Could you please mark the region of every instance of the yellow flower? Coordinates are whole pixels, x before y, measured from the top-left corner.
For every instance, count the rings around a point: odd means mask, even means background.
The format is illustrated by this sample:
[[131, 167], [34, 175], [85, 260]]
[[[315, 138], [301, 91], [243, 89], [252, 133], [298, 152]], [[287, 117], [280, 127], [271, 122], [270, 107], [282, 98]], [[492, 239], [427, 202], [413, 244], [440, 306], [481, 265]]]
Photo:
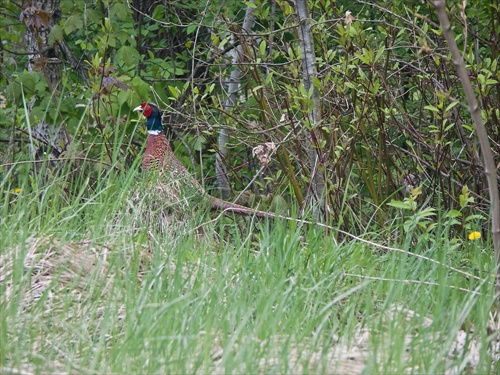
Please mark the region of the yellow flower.
[[476, 240], [481, 238], [481, 233], [476, 231], [472, 232], [471, 232], [468, 237], [470, 241], [471, 240]]
[[16, 194], [17, 194], [21, 193], [22, 189], [20, 188], [14, 188], [12, 192]]

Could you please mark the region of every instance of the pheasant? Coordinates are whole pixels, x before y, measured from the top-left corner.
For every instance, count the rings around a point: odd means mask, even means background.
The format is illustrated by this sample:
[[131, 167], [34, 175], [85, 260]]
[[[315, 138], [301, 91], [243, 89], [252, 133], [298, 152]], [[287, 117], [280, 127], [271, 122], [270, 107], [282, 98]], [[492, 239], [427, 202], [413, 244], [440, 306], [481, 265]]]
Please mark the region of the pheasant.
[[252, 209], [236, 204], [225, 201], [207, 194], [198, 182], [187, 170], [174, 154], [171, 148], [162, 124], [161, 114], [157, 106], [150, 103], [144, 102], [133, 110], [141, 112], [147, 119], [147, 124], [148, 137], [144, 156], [142, 162], [142, 166], [143, 170], [163, 170], [169, 173], [174, 179], [184, 180], [185, 183], [191, 185], [196, 188], [209, 199], [212, 209], [233, 212], [240, 215], [255, 216], [263, 218], [274, 218], [274, 214]]

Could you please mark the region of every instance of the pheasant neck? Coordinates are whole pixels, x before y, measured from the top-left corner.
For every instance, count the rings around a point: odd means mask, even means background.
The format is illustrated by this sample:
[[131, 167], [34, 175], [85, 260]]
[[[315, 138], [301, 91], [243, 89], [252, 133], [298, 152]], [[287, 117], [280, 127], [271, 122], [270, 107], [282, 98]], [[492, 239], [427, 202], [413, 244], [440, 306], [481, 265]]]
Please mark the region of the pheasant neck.
[[151, 135], [158, 135], [163, 131], [159, 130], [148, 130], [148, 134]]

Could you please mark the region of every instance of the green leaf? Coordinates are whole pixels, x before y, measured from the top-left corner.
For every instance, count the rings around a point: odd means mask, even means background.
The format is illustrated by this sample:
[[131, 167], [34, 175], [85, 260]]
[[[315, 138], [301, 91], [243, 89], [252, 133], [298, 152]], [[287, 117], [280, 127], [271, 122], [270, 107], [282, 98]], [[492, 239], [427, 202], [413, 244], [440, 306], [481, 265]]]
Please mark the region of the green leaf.
[[111, 19], [125, 20], [128, 16], [131, 11], [129, 7], [127, 6], [125, 2], [115, 2], [110, 8]]
[[484, 220], [484, 218], [483, 216], [479, 214], [474, 214], [476, 215], [471, 215], [467, 216], [465, 220], [466, 222], [475, 221], [479, 219], [482, 220]]
[[376, 63], [378, 61], [385, 51], [385, 47], [382, 45], [378, 51], [375, 58], [374, 62]]
[[124, 66], [129, 67], [137, 65], [141, 61], [141, 57], [138, 51], [134, 47], [128, 46], [124, 46], [119, 48], [115, 56], [115, 63], [119, 66]]
[[457, 101], [455, 101], [451, 103], [446, 107], [445, 112], [447, 112], [460, 103]]
[[412, 220], [407, 220], [403, 225], [404, 232], [407, 233], [409, 232], [411, 228], [415, 226], [416, 223]]
[[173, 86], [168, 86], [168, 88], [174, 99], [178, 99], [180, 97], [181, 93], [179, 89], [177, 87]]
[[425, 109], [438, 113], [440, 112], [438, 108], [435, 107], [430, 105], [428, 105], [424, 107]]
[[151, 14], [151, 17], [154, 19], [160, 19], [164, 18], [165, 11], [165, 7], [162, 5], [157, 5]]
[[462, 213], [460, 211], [456, 210], [453, 210], [449, 211], [446, 215], [446, 217], [453, 219], [459, 217], [463, 216], [462, 215]]
[[146, 100], [149, 98], [150, 94], [150, 88], [148, 84], [139, 77], [137, 76], [132, 79], [131, 84], [132, 87], [142, 100]]
[[48, 37], [48, 42], [52, 47], [56, 41], [60, 41], [63, 40], [64, 36], [63, 29], [60, 25], [54, 25], [52, 28]]
[[437, 215], [436, 214], [436, 209], [431, 207], [430, 207], [418, 212], [416, 216], [420, 219], [429, 217]]
[[132, 91], [128, 90], [120, 90], [117, 96], [118, 102], [120, 106], [126, 103], [130, 97], [129, 91], [130, 92]]
[[186, 30], [187, 35], [189, 35], [196, 31], [198, 29], [199, 25], [195, 24], [192, 24], [188, 26]]
[[313, 76], [312, 78], [312, 82], [315, 87], [319, 90], [321, 89], [321, 82], [318, 78]]
[[96, 9], [95, 9], [88, 7], [87, 8], [86, 13], [87, 23], [93, 23], [98, 24], [104, 17], [103, 13]]
[[115, 34], [110, 34], [108, 40], [107, 39], [107, 44], [111, 47], [116, 48], [116, 39], [114, 35]]
[[412, 210], [412, 206], [409, 202], [405, 202], [396, 200], [392, 200], [386, 205], [400, 209]]
[[197, 151], [201, 151], [206, 143], [206, 138], [200, 135], [195, 137], [195, 142], [193, 148], [193, 149]]
[[26, 92], [30, 92], [34, 91], [36, 83], [40, 81], [39, 73], [35, 72], [23, 72], [17, 77], [16, 81], [22, 85], [24, 91]]
[[72, 14], [74, 15], [69, 16], [64, 24], [63, 29], [64, 27], [64, 31], [67, 35], [73, 32], [73, 31], [83, 29], [83, 20], [81, 16], [82, 15]]
[[102, 26], [103, 31], [107, 32], [111, 32], [112, 30], [112, 24], [110, 20], [110, 18], [106, 17], [104, 19], [104, 24]]
[[245, 1], [244, 3], [247, 7], [255, 9], [257, 8], [257, 5], [256, 4], [249, 1]]
[[6, 94], [7, 98], [10, 102], [16, 102], [21, 96], [21, 87], [17, 82], [13, 81], [7, 86]]
[[474, 202], [474, 198], [470, 196], [468, 186], [466, 185], [464, 185], [462, 189], [462, 193], [459, 196], [459, 203], [461, 208], [465, 208], [466, 207], [468, 203], [472, 203]]
[[267, 46], [267, 44], [265, 40], [262, 40], [262, 41], [259, 46], [259, 51], [261, 56], [266, 56]]

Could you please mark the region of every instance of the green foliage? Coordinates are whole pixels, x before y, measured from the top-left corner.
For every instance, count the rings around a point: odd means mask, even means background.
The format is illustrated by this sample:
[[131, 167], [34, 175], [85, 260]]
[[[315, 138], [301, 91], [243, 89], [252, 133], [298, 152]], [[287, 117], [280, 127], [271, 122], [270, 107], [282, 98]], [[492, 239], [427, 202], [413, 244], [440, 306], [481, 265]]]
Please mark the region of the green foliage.
[[[468, 187], [464, 186], [458, 200], [460, 205], [460, 210], [452, 209], [447, 212], [441, 212], [441, 217], [436, 217], [438, 212], [434, 207], [425, 207], [426, 203], [422, 204], [422, 185], [416, 188], [410, 187], [410, 195], [402, 201], [393, 199], [386, 205], [398, 209], [403, 214], [404, 222], [402, 222], [402, 226], [406, 234], [407, 241], [432, 241], [440, 232], [444, 231], [447, 236], [441, 240], [449, 241], [455, 245], [470, 239], [475, 240], [477, 232], [485, 222], [485, 216], [478, 214], [471, 214], [464, 216], [468, 211], [468, 207], [474, 204], [475, 200], [470, 194]], [[408, 212], [409, 216], [404, 215]]]
[[[173, 130], [173, 144], [180, 159], [211, 186], [215, 174], [214, 161], [218, 149], [217, 134], [222, 127], [230, 133], [229, 158], [225, 161], [235, 193], [246, 188], [251, 180], [252, 196], [280, 197], [289, 203], [300, 203], [309, 193], [312, 173], [324, 173], [331, 210], [331, 221], [357, 232], [374, 219], [383, 229], [398, 211], [381, 209], [389, 201], [411, 204], [400, 194], [404, 189], [403, 181], [410, 175], [418, 175], [424, 187], [429, 208], [443, 207], [446, 212], [460, 211], [464, 217], [486, 216], [484, 189], [471, 120], [439, 30], [435, 28], [434, 9], [425, 2], [381, 1], [371, 5], [341, 1], [334, 2], [318, 1], [310, 2], [319, 76], [312, 79], [313, 87], [320, 91], [323, 117], [318, 125], [323, 137], [314, 144], [323, 164], [318, 172], [311, 171], [307, 161], [304, 134], [312, 126], [309, 120], [312, 90], [305, 90], [293, 5], [286, 1], [269, 2], [255, 1], [256, 38], [245, 40], [239, 30], [250, 2], [230, 1], [201, 4], [197, 1], [156, 3], [149, 1], [98, 1], [83, 3], [61, 0], [61, 21], [51, 29], [50, 44], [64, 43], [75, 57], [66, 56], [62, 86], [52, 93], [43, 70], [25, 72], [27, 57], [4, 53], [2, 83], [6, 84], [3, 94], [7, 99], [0, 130], [3, 139], [14, 138], [31, 125], [43, 120], [55, 126], [65, 125], [74, 142], [74, 152], [127, 169], [139, 153], [145, 135], [130, 110], [144, 100], [153, 101], [168, 112], [164, 119]], [[498, 8], [480, 3], [468, 6], [464, 19], [457, 4], [450, 4], [449, 11], [456, 15], [453, 27], [463, 51], [497, 156], [500, 112], [498, 53], [488, 41], [496, 32]], [[11, 50], [22, 50], [23, 25], [12, 21], [19, 10], [9, 4], [0, 20], [8, 28], [5, 39]], [[253, 179], [261, 166], [250, 152], [255, 146], [270, 142], [280, 146], [260, 176]], [[234, 69], [242, 69], [242, 80], [236, 100], [228, 110], [225, 105], [228, 95], [225, 83]], [[459, 197], [463, 186], [468, 186], [475, 200], [463, 207]], [[230, 54], [233, 44], [242, 48], [238, 65], [234, 67]], [[23, 96], [30, 107], [27, 114], [23, 107]], [[8, 159], [10, 150], [1, 153]]]

